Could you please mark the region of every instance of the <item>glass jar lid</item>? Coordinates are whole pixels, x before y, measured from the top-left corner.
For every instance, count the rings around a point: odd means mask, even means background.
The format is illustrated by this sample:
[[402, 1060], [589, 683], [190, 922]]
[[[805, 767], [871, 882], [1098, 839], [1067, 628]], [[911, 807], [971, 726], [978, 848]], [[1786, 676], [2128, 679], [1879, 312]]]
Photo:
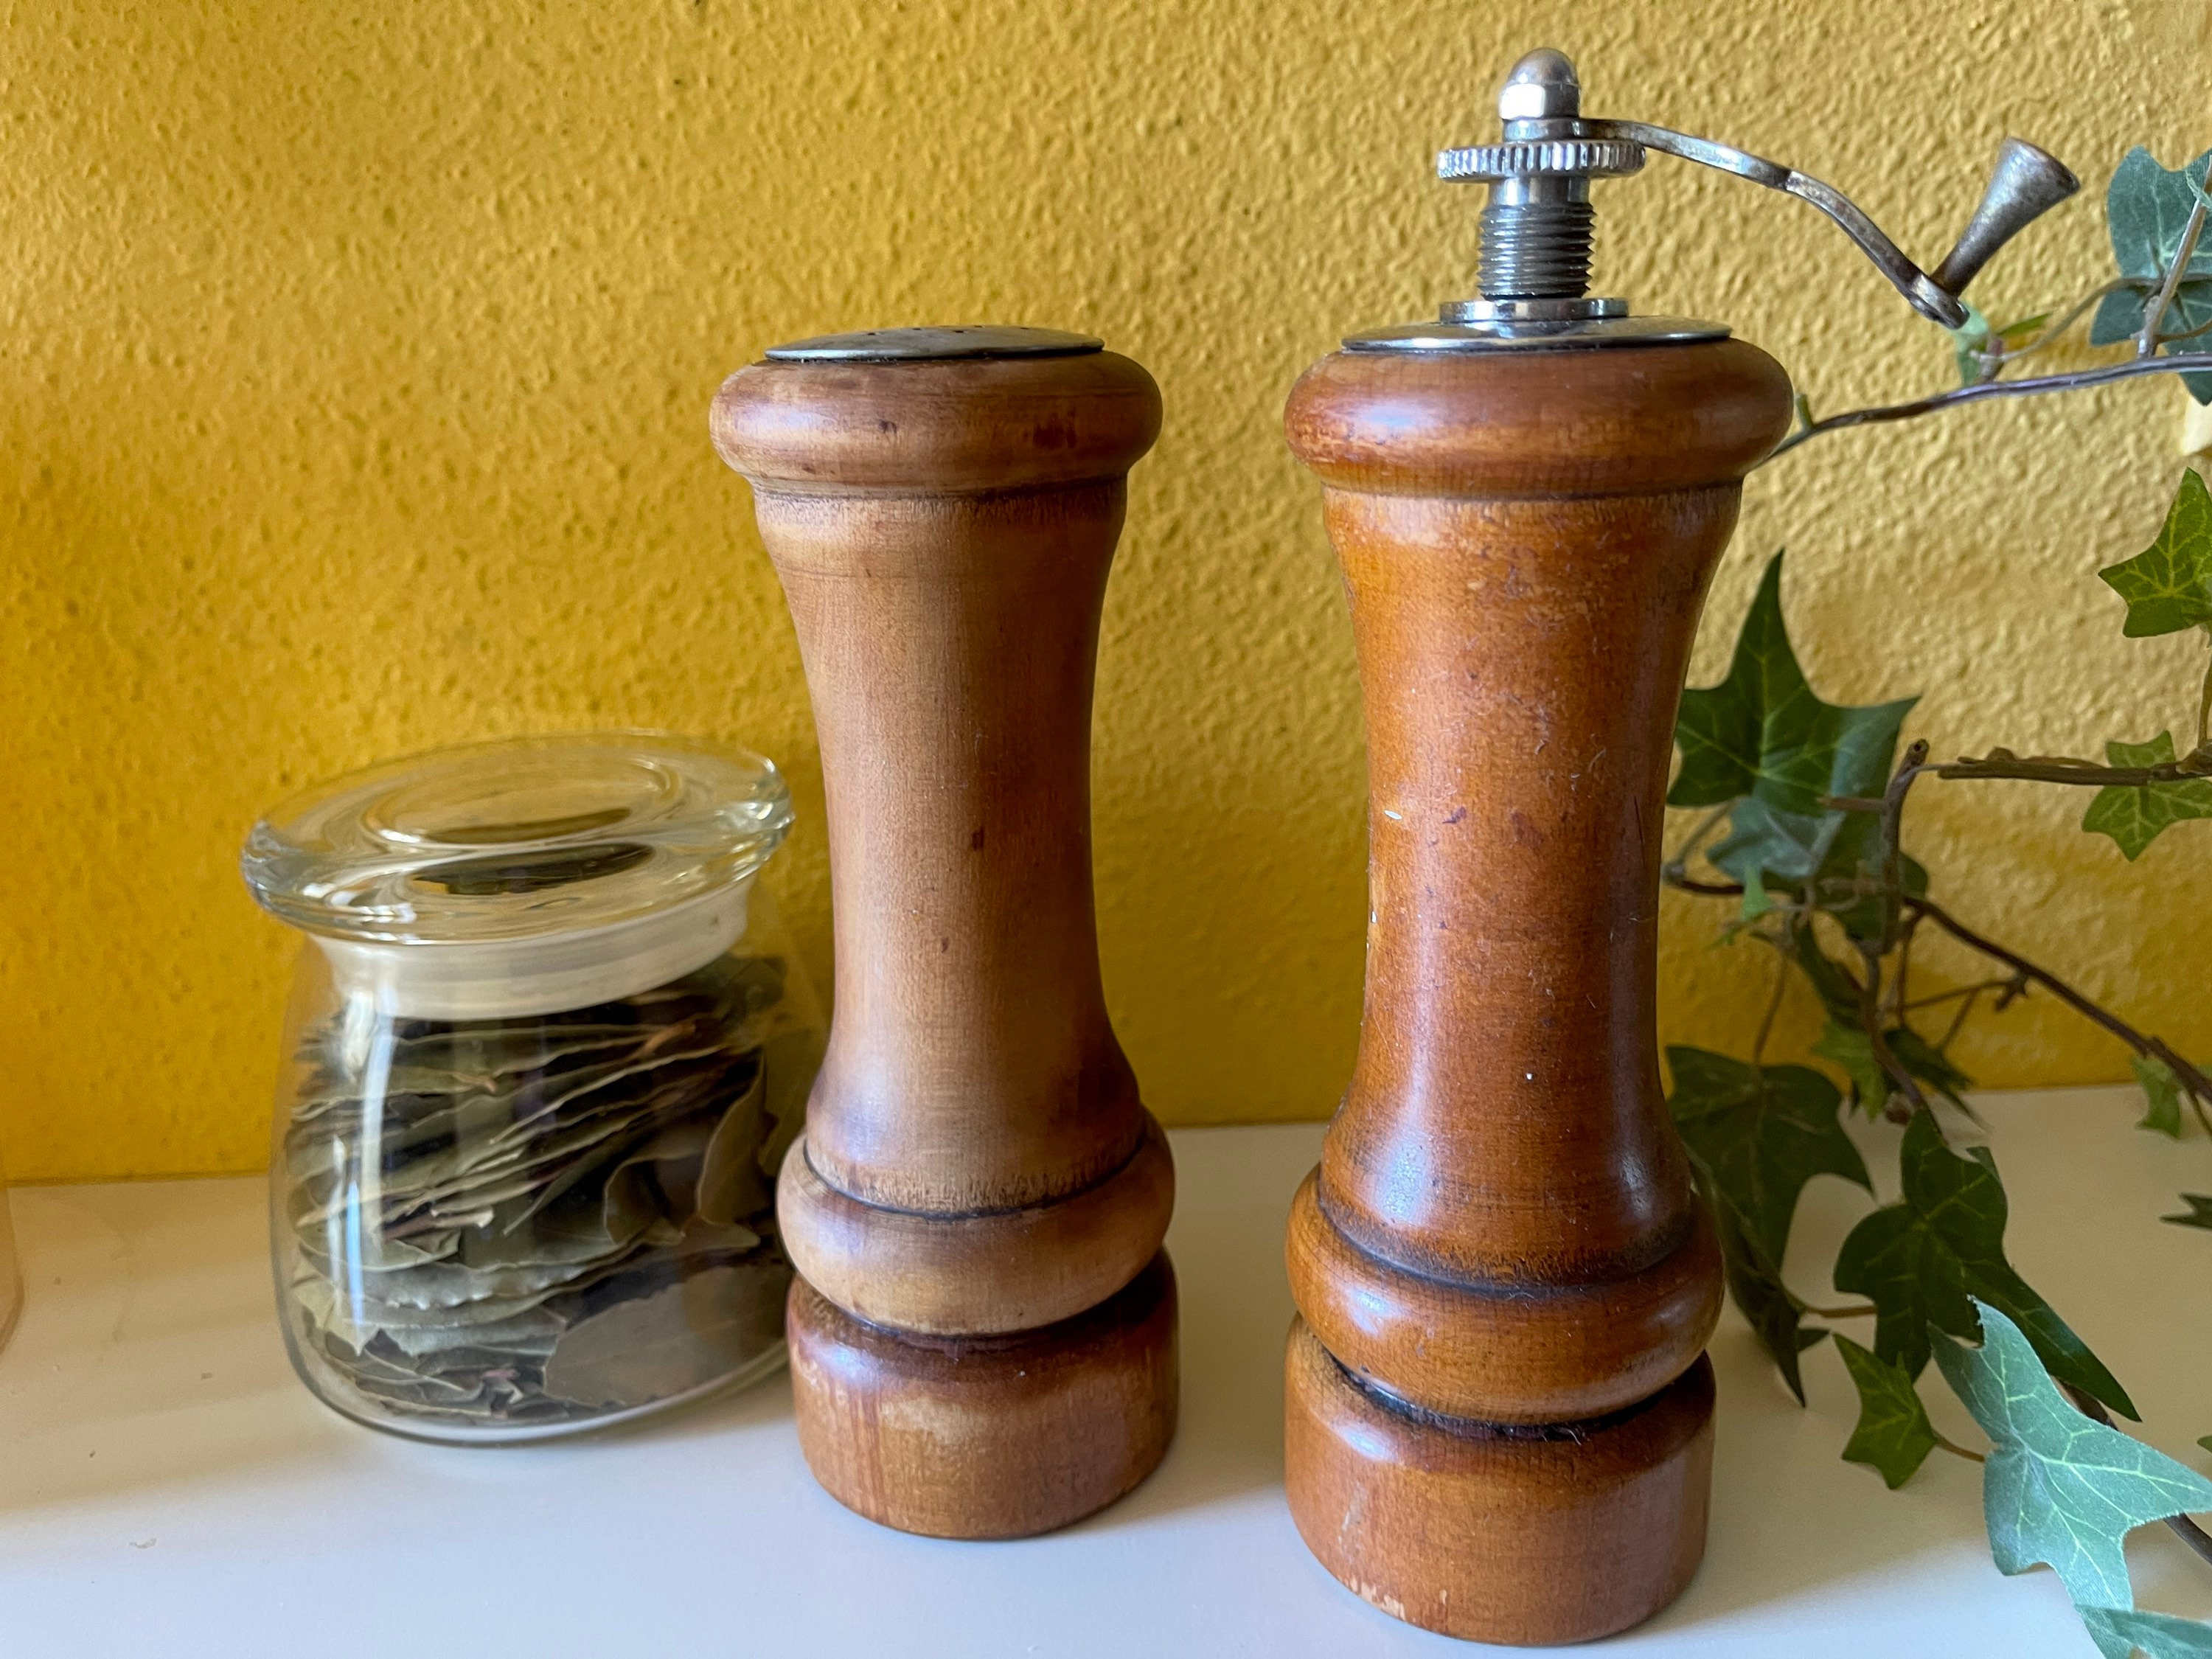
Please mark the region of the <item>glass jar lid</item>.
[[512, 738], [439, 749], [349, 774], [291, 797], [254, 825], [241, 855], [242, 874], [258, 902], [283, 921], [320, 937], [382, 944], [452, 945], [511, 941], [618, 927], [744, 884], [781, 843], [793, 818], [788, 788], [771, 761], [736, 748], [647, 732]]

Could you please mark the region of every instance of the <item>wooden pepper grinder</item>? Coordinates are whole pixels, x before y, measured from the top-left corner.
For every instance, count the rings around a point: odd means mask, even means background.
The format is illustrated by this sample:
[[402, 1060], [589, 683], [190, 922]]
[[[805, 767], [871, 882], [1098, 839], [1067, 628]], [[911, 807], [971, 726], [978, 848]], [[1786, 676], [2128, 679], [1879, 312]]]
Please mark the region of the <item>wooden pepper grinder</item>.
[[1371, 910], [1361, 1046], [1346, 1097], [1291, 1215], [1287, 1260], [1298, 1310], [1287, 1356], [1287, 1496], [1308, 1547], [1346, 1584], [1400, 1619], [1462, 1638], [1523, 1644], [1576, 1642], [1625, 1629], [1668, 1604], [1694, 1574], [1705, 1545], [1714, 1382], [1702, 1352], [1721, 1307], [1722, 1259], [1664, 1105], [1655, 1031], [1656, 893], [1674, 716], [1706, 582], [1734, 526], [1743, 476], [1785, 433], [1792, 398], [1783, 370], [1719, 325], [1629, 314], [1626, 301], [1587, 298], [1591, 177], [1633, 173], [1654, 148], [1800, 194], [1843, 224], [1918, 307], [1947, 325], [1964, 321], [1955, 292], [2001, 240], [2072, 186], [2063, 167], [2011, 140], [1981, 214], [1932, 279], [1827, 185], [1723, 146], [1637, 124], [1582, 119], [1573, 66], [1549, 51], [1522, 60], [1500, 97], [1505, 143], [1443, 155], [1440, 173], [1487, 183], [1481, 299], [1448, 306], [1442, 321], [1355, 336], [1299, 380], [1285, 416], [1291, 447], [1324, 482], [1324, 514], [1351, 595], [1370, 748]]
[[757, 522], [792, 610], [815, 709], [827, 799], [835, 910], [836, 1006], [826, 1059], [777, 1189], [781, 1231], [797, 1269], [787, 1320], [800, 1444], [817, 1480], [850, 1509], [898, 1529], [958, 1538], [1017, 1537], [1068, 1523], [1123, 1496], [1157, 1465], [1174, 1431], [1177, 1401], [1176, 1284], [1161, 1246], [1173, 1201], [1171, 1158], [1108, 1021], [1097, 963], [1089, 825], [1090, 723], [1099, 611], [1125, 508], [1127, 472], [1158, 435], [1161, 400], [1145, 369], [1082, 336], [1014, 327], [879, 330], [781, 346], [725, 382], [712, 411], [716, 448], [753, 485]]

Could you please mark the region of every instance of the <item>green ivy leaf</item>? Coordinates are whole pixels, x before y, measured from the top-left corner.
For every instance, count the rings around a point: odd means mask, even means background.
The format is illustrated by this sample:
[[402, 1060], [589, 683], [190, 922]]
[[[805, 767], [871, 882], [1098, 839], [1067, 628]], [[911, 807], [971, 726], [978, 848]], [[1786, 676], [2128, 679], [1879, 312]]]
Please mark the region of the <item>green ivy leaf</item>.
[[1869, 1117], [1878, 1117], [1887, 1105], [1891, 1090], [1890, 1079], [1876, 1057], [1866, 1030], [1854, 1019], [1849, 1024], [1832, 1015], [1824, 1026], [1814, 1051], [1840, 1066], [1850, 1082], [1854, 1103]]
[[1821, 949], [1814, 927], [1808, 922], [1792, 927], [1787, 943], [1791, 955], [1814, 988], [1831, 1021], [1856, 1029], [1860, 1017], [1858, 993], [1844, 969]]
[[[2212, 162], [2212, 150], [2177, 169], [2165, 169], [2144, 146], [2136, 146], [2116, 168], [2106, 194], [2107, 227], [2119, 275], [2141, 280], [2161, 277], [2176, 252], [2197, 195], [2193, 185], [2205, 182]], [[2185, 276], [2212, 277], [2212, 253], [2199, 246]]]
[[1839, 1333], [1834, 1339], [1861, 1401], [1860, 1419], [1842, 1453], [1843, 1460], [1868, 1464], [1880, 1472], [1890, 1490], [1899, 1487], [1916, 1472], [1938, 1442], [1912, 1379], [1900, 1367], [1887, 1361]]
[[[1879, 896], [1856, 896], [1872, 880], [1878, 824], [1872, 814], [1829, 811], [1814, 816], [1788, 812], [1750, 796], [1739, 801], [1731, 815], [1729, 833], [1708, 853], [1711, 862], [1745, 887], [1744, 920], [1750, 921], [1773, 907], [1769, 883], [1796, 898], [1808, 894], [1832, 913], [1853, 938], [1873, 938], [1881, 933], [1884, 918]], [[1928, 873], [1915, 860], [1900, 857], [1900, 884], [1905, 892], [1918, 896], [1927, 892]]]
[[2131, 1062], [2134, 1073], [2145, 1095], [2147, 1109], [2137, 1127], [2179, 1139], [2183, 1136], [2179, 1080], [2164, 1061], [2135, 1055]]
[[1701, 1174], [1699, 1179], [1715, 1217], [1728, 1291], [1801, 1406], [1806, 1403], [1799, 1355], [1829, 1334], [1825, 1329], [1801, 1328], [1807, 1305], [1782, 1283], [1778, 1264], [1765, 1256], [1754, 1242], [1746, 1237], [1732, 1209], [1718, 1202]]
[[1917, 1378], [1929, 1356], [1934, 1329], [1971, 1340], [1979, 1330], [1974, 1310], [1978, 1303], [1996, 1306], [2022, 1324], [2051, 1372], [2132, 1419], [2139, 1415], [2117, 1380], [2007, 1261], [2002, 1248], [2008, 1207], [1993, 1158], [1986, 1147], [1972, 1147], [1964, 1157], [1949, 1151], [1931, 1115], [1918, 1112], [1906, 1127], [1899, 1154], [1903, 1200], [1863, 1218], [1843, 1244], [1833, 1274], [1837, 1288], [1868, 1296], [1877, 1306], [1875, 1352]]
[[2100, 569], [2098, 574], [2128, 605], [2123, 635], [2130, 638], [2157, 636], [2212, 623], [2212, 497], [2200, 472], [2187, 468], [2160, 532], [2150, 546], [2130, 559]]
[[1820, 803], [1825, 796], [1879, 794], [1886, 784], [1899, 728], [1915, 698], [1858, 708], [1825, 704], [1811, 690], [1789, 641], [1779, 603], [1783, 556], [1778, 552], [1770, 562], [1738, 639], [1729, 675], [1719, 685], [1685, 691], [1676, 732], [1683, 763], [1667, 799], [1673, 806], [1714, 805], [1750, 796], [1769, 807], [1802, 816], [1827, 816]]
[[[1854, 1103], [1871, 1118], [1881, 1115], [1893, 1091], [1893, 1080], [1875, 1054], [1871, 1040], [1854, 1012], [1846, 1019], [1832, 1012], [1814, 1049], [1844, 1069], [1851, 1084]], [[1911, 1028], [1898, 1024], [1883, 1032], [1885, 1043], [1902, 1067], [1924, 1087], [1972, 1115], [1962, 1096], [1972, 1080]]]
[[[2112, 838], [2128, 860], [2134, 861], [2164, 830], [2183, 820], [2212, 817], [2212, 777], [2137, 786], [2108, 786], [2099, 790], [2084, 814], [2081, 829]], [[2144, 767], [2173, 762], [2178, 757], [2170, 732], [2163, 732], [2149, 742], [2136, 745], [2112, 740], [2106, 744], [2107, 763], [2114, 767]]]
[[1972, 1079], [1950, 1061], [1947, 1055], [1908, 1026], [1899, 1025], [1885, 1032], [1885, 1041], [1893, 1056], [1915, 1079], [1963, 1112], [1972, 1115], [1963, 1097], [1963, 1091], [1972, 1087]]
[[[2129, 152], [2116, 169], [2106, 195], [2106, 218], [2118, 274], [2150, 284], [2161, 279], [2179, 249], [2184, 226], [2212, 164], [2212, 150], [2177, 169], [2166, 169], [2140, 145]], [[2179, 332], [2212, 320], [2212, 246], [2201, 240], [2168, 310], [2165, 331]], [[2140, 289], [2122, 289], [2104, 296], [2093, 319], [2089, 338], [2093, 345], [2115, 343], [2139, 334], [2151, 293]], [[2212, 402], [2212, 373], [2185, 374], [2183, 382], [2199, 403]], [[2206, 349], [2203, 337], [2164, 347], [2166, 355], [2195, 355]]]
[[[2108, 187], [2106, 200], [2107, 227], [2119, 276], [2150, 281], [2162, 277], [2179, 247], [2197, 194], [2193, 185], [2205, 183], [2212, 168], [2212, 149], [2175, 170], [2161, 167], [2146, 147], [2136, 146], [2119, 162]], [[2185, 276], [2212, 278], [2212, 249], [2199, 242]]]
[[1793, 1213], [1803, 1188], [1814, 1175], [1832, 1174], [1873, 1190], [1863, 1158], [1838, 1122], [1842, 1096], [1827, 1077], [1802, 1066], [1753, 1066], [1719, 1054], [1686, 1046], [1668, 1046], [1665, 1054], [1674, 1085], [1668, 1102], [1690, 1156], [1707, 1178], [1717, 1204], [1733, 1211], [1741, 1230], [1772, 1263], [1784, 1259]]
[[2129, 1609], [2084, 1606], [2079, 1609], [2087, 1628], [2101, 1650], [2113, 1659], [2123, 1659], [2139, 1650], [2151, 1659], [2212, 1659], [2212, 1626], [2166, 1614]]
[[1976, 1300], [1984, 1340], [1977, 1349], [1943, 1340], [1935, 1352], [1947, 1381], [1994, 1443], [1983, 1476], [1985, 1521], [1995, 1563], [2008, 1576], [2043, 1563], [2056, 1570], [2077, 1607], [2128, 1607], [2133, 1602], [2122, 1541], [2132, 1528], [2185, 1512], [2212, 1509], [2212, 1481], [2142, 1443], [2077, 1411], [2060, 1393], [2028, 1338], [1998, 1307]]
[[2212, 1230], [2212, 1196], [2185, 1193], [2178, 1195], [2191, 1207], [2188, 1212], [2167, 1215], [2160, 1218], [2165, 1223]]
[[1827, 1172], [1868, 1185], [1863, 1161], [1834, 1121], [1839, 1100], [1832, 1085], [1807, 1067], [1754, 1068], [1724, 1056], [1686, 1047], [1667, 1050], [1675, 1091], [1669, 1099], [1718, 1231], [1729, 1291], [1801, 1404], [1805, 1398], [1798, 1356], [1827, 1333], [1801, 1328], [1806, 1305], [1783, 1284], [1778, 1268], [1797, 1197], [1811, 1175]]
[[[1684, 691], [1675, 732], [1682, 762], [1667, 799], [1677, 807], [1734, 804], [1729, 833], [1709, 856], [1746, 888], [1745, 919], [1753, 919], [1771, 905], [1771, 892], [1809, 900], [1832, 910], [1855, 937], [1870, 937], [1882, 930], [1882, 901], [1869, 893], [1881, 873], [1873, 868], [1880, 825], [1871, 814], [1839, 812], [1821, 805], [1826, 797], [1879, 795], [1886, 786], [1901, 724], [1915, 699], [1865, 707], [1830, 706], [1814, 695], [1794, 653], [1781, 609], [1782, 553], [1771, 559], [1738, 637], [1729, 674], [1718, 685]], [[1903, 878], [1908, 890], [1925, 891], [1926, 872], [1907, 860]]]

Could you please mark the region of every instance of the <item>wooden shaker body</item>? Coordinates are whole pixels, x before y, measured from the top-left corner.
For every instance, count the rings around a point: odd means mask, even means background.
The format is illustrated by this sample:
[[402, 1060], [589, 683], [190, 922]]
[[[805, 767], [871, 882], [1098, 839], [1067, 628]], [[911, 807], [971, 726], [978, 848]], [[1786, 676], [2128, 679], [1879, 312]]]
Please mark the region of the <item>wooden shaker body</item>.
[[1402, 1619], [1462, 1637], [1521, 1643], [1576, 1642], [1635, 1624], [1679, 1594], [1702, 1553], [1711, 1437], [1711, 1375], [1701, 1357], [1721, 1304], [1721, 1259], [1663, 1103], [1656, 1042], [1656, 930], [1662, 823], [1674, 714], [1705, 586], [1734, 524], [1744, 473], [1784, 432], [1790, 394], [1780, 368], [1748, 344], [1723, 341], [1573, 350], [1334, 354], [1299, 381], [1285, 416], [1291, 447], [1324, 482], [1324, 513], [1351, 598], [1369, 747], [1370, 919], [1362, 1035], [1353, 1076], [1316, 1170], [1294, 1201], [1287, 1255], [1299, 1316], [1289, 1354], [1288, 1492], [1303, 1536], [1340, 1578]]
[[1091, 874], [1089, 764], [1092, 683], [1101, 604], [1124, 512], [1127, 471], [1158, 434], [1159, 397], [1149, 374], [1127, 358], [1097, 351], [1068, 356], [855, 363], [763, 362], [732, 375], [713, 409], [717, 449], [753, 486], [757, 520], [792, 611], [815, 709], [827, 802], [835, 915], [836, 1001], [827, 1056], [779, 1186], [779, 1220], [798, 1271], [790, 1322], [801, 1440], [815, 1473], [840, 1500], [887, 1524], [953, 1537], [1006, 1536], [1063, 1525], [1121, 1494], [1158, 1462], [1175, 1421], [1174, 1285], [1160, 1248], [1173, 1200], [1172, 1164], [1104, 1012]]

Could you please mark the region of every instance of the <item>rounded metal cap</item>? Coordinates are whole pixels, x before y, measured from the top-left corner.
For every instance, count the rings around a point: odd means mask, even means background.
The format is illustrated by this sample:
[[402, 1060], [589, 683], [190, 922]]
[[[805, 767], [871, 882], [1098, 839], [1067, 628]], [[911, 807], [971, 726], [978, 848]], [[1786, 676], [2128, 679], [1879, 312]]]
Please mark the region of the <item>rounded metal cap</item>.
[[1514, 65], [1499, 93], [1498, 109], [1502, 120], [1547, 119], [1575, 116], [1579, 113], [1581, 90], [1576, 68], [1565, 54], [1554, 49], [1542, 48], [1526, 54]]
[[1005, 325], [975, 325], [877, 329], [811, 337], [772, 347], [763, 355], [769, 360], [781, 362], [896, 362], [1065, 356], [1102, 351], [1104, 343], [1097, 337], [1056, 330]]

